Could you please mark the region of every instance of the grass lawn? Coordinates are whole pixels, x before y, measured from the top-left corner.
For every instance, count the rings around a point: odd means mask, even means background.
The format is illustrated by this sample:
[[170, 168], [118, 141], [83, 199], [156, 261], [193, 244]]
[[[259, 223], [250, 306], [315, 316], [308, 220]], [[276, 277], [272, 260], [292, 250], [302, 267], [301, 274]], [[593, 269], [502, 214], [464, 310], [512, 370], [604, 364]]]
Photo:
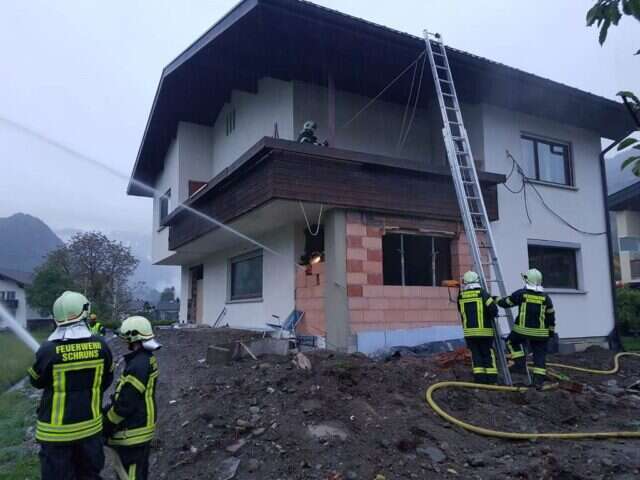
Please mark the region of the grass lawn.
[[621, 340], [623, 347], [625, 351], [640, 351], [640, 337], [625, 336], [621, 336]]
[[38, 457], [36, 452], [25, 448], [25, 433], [27, 428], [35, 425], [35, 410], [36, 402], [21, 391], [14, 391], [0, 395], [0, 480], [35, 480], [40, 478]]
[[[34, 353], [10, 331], [2, 331], [0, 334], [0, 392], [2, 392], [15, 383], [27, 374], [26, 370], [32, 365], [34, 358]], [[40, 342], [48, 336], [49, 330], [37, 330], [32, 333], [36, 339]]]

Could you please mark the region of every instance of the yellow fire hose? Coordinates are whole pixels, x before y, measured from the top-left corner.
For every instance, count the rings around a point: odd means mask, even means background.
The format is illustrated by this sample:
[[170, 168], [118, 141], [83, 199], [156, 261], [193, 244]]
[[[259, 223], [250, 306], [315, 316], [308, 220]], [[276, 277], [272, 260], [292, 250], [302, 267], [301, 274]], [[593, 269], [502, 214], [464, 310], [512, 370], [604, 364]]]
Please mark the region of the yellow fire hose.
[[[481, 435], [507, 439], [525, 440], [545, 438], [554, 439], [578, 439], [627, 438], [640, 438], [640, 431], [600, 432], [581, 432], [567, 433], [559, 432], [537, 433], [523, 433], [499, 431], [477, 426], [463, 421], [451, 415], [442, 409], [433, 398], [433, 394], [438, 390], [445, 388], [467, 388], [505, 392], [526, 392], [529, 387], [515, 387], [479, 384], [470, 382], [445, 381], [431, 385], [426, 392], [426, 400], [429, 406], [442, 418], [451, 423], [467, 430]], [[609, 370], [599, 370], [555, 363], [550, 363], [546, 365], [558, 368], [594, 374], [609, 375], [617, 373], [620, 367], [619, 359], [624, 356], [633, 356], [640, 357], [640, 353], [620, 352], [614, 358], [614, 367]]]

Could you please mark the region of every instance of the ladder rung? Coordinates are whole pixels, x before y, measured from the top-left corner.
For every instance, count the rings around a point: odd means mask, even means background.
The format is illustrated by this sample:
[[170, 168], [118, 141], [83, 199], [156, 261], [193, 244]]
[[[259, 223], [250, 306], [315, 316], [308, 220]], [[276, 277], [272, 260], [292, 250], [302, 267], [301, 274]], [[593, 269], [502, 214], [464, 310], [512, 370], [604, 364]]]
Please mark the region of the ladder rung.
[[444, 93], [442, 93], [443, 96], [455, 98], [455, 95], [447, 93], [442, 92]]
[[452, 84], [452, 82], [451, 81], [439, 78], [439, 82], [442, 83]]
[[461, 123], [452, 121], [447, 122], [451, 125], [462, 125]]

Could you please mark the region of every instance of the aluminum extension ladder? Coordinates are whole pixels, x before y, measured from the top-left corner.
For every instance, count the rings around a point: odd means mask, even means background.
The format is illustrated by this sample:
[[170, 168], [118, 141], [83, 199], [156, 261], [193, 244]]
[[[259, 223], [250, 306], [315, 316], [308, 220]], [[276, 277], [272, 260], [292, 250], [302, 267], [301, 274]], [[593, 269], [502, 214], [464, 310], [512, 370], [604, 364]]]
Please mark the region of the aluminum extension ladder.
[[[427, 52], [436, 89], [443, 121], [443, 135], [448, 159], [467, 238], [472, 254], [475, 270], [479, 274], [483, 288], [490, 292], [489, 284], [495, 284], [501, 297], [505, 297], [507, 293], [481, 189], [467, 133], [464, 124], [444, 43], [440, 35], [425, 31], [424, 36]], [[512, 379], [508, 368], [503, 337], [498, 319], [495, 320], [495, 341], [497, 357], [497, 363], [502, 381], [507, 385], [512, 385]], [[510, 328], [513, 326], [513, 316], [510, 309], [505, 309]]]

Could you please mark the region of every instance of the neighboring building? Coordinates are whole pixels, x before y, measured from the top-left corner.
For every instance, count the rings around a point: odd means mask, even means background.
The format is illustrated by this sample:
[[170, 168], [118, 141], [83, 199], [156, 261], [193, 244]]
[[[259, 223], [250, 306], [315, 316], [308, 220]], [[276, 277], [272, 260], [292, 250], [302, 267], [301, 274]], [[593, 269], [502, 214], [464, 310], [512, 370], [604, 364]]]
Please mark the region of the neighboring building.
[[160, 301], [157, 305], [155, 311], [155, 320], [163, 322], [179, 322], [180, 300], [177, 301]]
[[[33, 274], [10, 269], [4, 269], [0, 268], [0, 303], [15, 319], [23, 328], [34, 328], [40, 325], [48, 324], [50, 320], [48, 317], [42, 315], [36, 310], [31, 307], [26, 300], [26, 295], [25, 288], [32, 284]], [[0, 314], [0, 328], [6, 327], [6, 323]]]
[[618, 155], [612, 158], [607, 159], [608, 203], [611, 219], [613, 252], [616, 264], [616, 280], [625, 285], [640, 286], [640, 179], [632, 173], [631, 167], [621, 171], [620, 167], [627, 155]]
[[[306, 312], [298, 331], [325, 338], [329, 348], [369, 352], [394, 345], [410, 345], [462, 336], [459, 320], [442, 280], [459, 277], [472, 265], [444, 152], [440, 114], [428, 64], [414, 115], [413, 102], [407, 103], [413, 76], [411, 70], [392, 86], [384, 88], [425, 50], [421, 39], [308, 3], [294, 0], [244, 0], [164, 69], [127, 193], [150, 197], [146, 183], [156, 188], [153, 210], [153, 259], [156, 264], [182, 267], [181, 321], [212, 324], [221, 316], [233, 327], [260, 329], [297, 309]], [[565, 343], [601, 343], [614, 327], [606, 236], [580, 235], [548, 212], [538, 199], [510, 193], [501, 185], [513, 167], [504, 150], [514, 153], [549, 206], [585, 231], [606, 231], [606, 210], [600, 163], [601, 137], [618, 138], [631, 129], [625, 109], [618, 103], [454, 49], [448, 49], [452, 68], [503, 266], [508, 289], [521, 287], [520, 273], [532, 265], [542, 269], [557, 310], [558, 332]], [[318, 123], [317, 137], [329, 147], [294, 142], [304, 122], [311, 119]], [[176, 208], [183, 203], [262, 243], [257, 245], [184, 208]], [[401, 126], [411, 126], [405, 141], [400, 140]], [[309, 259], [320, 252], [322, 261], [308, 267]], [[516, 174], [508, 182], [518, 188]]]

